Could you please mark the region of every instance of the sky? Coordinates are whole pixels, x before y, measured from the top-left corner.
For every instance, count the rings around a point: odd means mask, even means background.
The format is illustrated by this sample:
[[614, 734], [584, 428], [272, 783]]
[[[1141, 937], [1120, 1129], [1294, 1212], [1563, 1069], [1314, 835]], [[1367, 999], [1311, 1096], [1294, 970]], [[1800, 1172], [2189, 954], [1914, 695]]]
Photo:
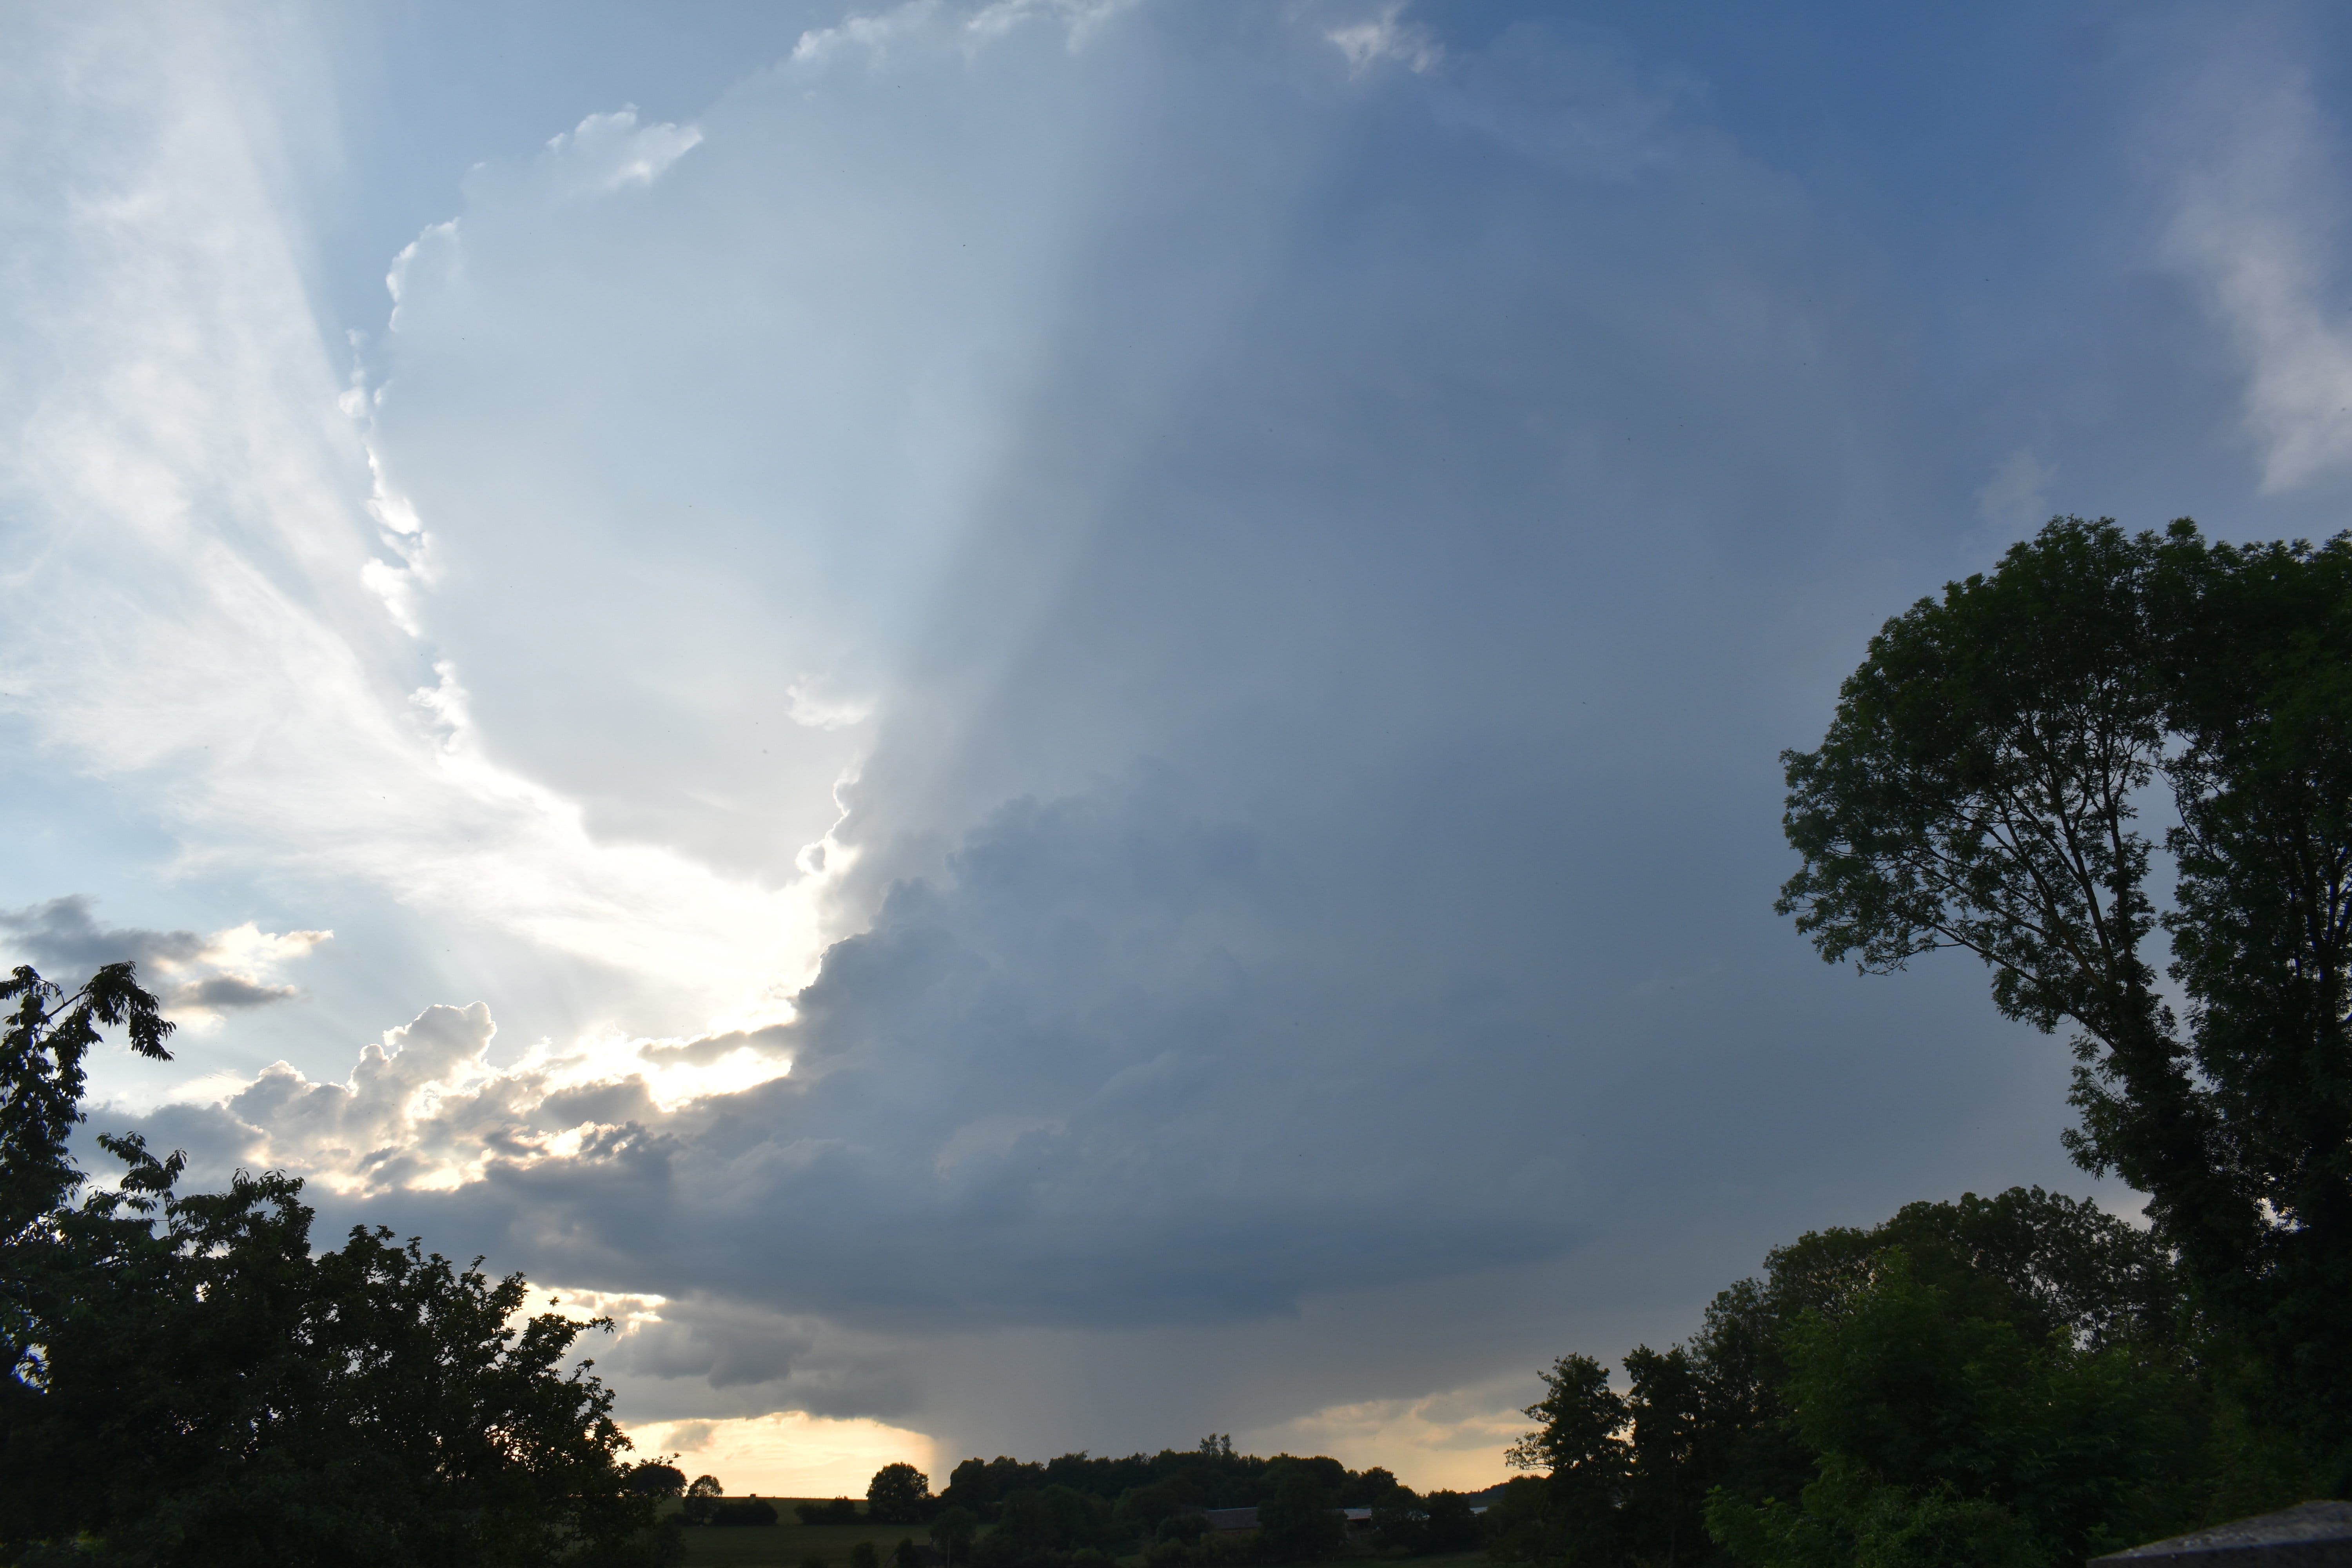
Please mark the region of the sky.
[[1684, 1337], [1711, 1295], [1802, 1231], [2025, 1182], [2135, 1205], [2065, 1162], [2065, 1043], [2001, 1021], [1959, 956], [1869, 979], [1823, 965], [1770, 906], [1785, 876], [1779, 752], [1814, 743], [1874, 626], [2063, 511], [2246, 539], [2329, 535], [2352, 500], [2352, 21], [2322, 5], [2054, 4], [1931, 7], [1328, 0], [790, 0], [678, 7], [392, 0], [377, 5], [0, 4], [0, 952], [63, 978], [129, 956], [182, 1025], [168, 1065], [110, 1050], [94, 1063], [90, 1129], [141, 1127], [211, 1181], [242, 1166], [303, 1175], [323, 1239], [381, 1222], [616, 1321], [593, 1352], [641, 1447], [769, 1494], [855, 1493], [880, 1463], [1193, 1447], [1329, 1453], [1423, 1488], [1491, 1483], [1550, 1359]]

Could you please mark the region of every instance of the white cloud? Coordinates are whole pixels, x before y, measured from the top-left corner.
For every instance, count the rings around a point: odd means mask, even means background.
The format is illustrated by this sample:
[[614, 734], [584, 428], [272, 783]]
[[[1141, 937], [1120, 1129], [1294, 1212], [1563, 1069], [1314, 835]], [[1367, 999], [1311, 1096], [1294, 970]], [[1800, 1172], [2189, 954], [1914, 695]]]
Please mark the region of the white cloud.
[[772, 1030], [668, 1042], [593, 1037], [563, 1046], [540, 1041], [504, 1068], [489, 1062], [496, 1026], [485, 1004], [435, 1006], [362, 1047], [345, 1081], [313, 1082], [288, 1062], [276, 1062], [249, 1081], [203, 1080], [235, 1127], [222, 1134], [274, 1167], [293, 1171], [339, 1192], [359, 1194], [395, 1189], [447, 1190], [480, 1179], [490, 1162], [527, 1168], [542, 1161], [600, 1160], [699, 1098], [736, 1092], [783, 1076], [792, 1067], [782, 1038]]
[[297, 931], [281, 933], [260, 931], [254, 921], [248, 921], [215, 933], [208, 940], [204, 956], [210, 962], [240, 969], [251, 966], [274, 967], [309, 955], [318, 945], [333, 938], [331, 931]]
[[1136, 6], [1141, 0], [992, 0], [978, 8], [965, 24], [966, 32], [982, 41], [1001, 36], [1027, 22], [1040, 19], [1062, 24], [1069, 50], [1075, 52], [1084, 47], [1087, 39], [1112, 18]]
[[808, 30], [796, 42], [790, 59], [796, 65], [821, 64], [845, 48], [861, 48], [878, 60], [893, 44], [916, 33], [942, 16], [940, 0], [909, 0], [905, 4], [880, 14], [852, 14], [832, 26]]
[[982, 4], [949, 6], [937, 0], [910, 0], [877, 13], [853, 13], [835, 25], [803, 33], [789, 57], [794, 66], [819, 66], [849, 50], [860, 51], [870, 63], [880, 64], [904, 45], [921, 47], [945, 42], [976, 49], [1003, 39], [1034, 21], [1060, 25], [1068, 51], [1076, 53], [1111, 19], [1137, 6], [1139, 0], [985, 0]]
[[1395, 61], [1420, 74], [1435, 68], [1445, 58], [1442, 46], [1424, 26], [1404, 20], [1404, 0], [1391, 0], [1370, 17], [1327, 30], [1325, 37], [1346, 58], [1351, 73], [1360, 74], [1381, 60]]
[[815, 678], [804, 676], [787, 688], [790, 717], [795, 724], [820, 730], [837, 730], [863, 723], [874, 715], [877, 705], [872, 698], [852, 698], [825, 695], [825, 683]]
[[2181, 150], [2169, 175], [2171, 212], [2164, 240], [2168, 258], [2202, 284], [2210, 303], [2228, 329], [2245, 370], [2243, 428], [2257, 452], [2264, 493], [2293, 490], [2352, 461], [2352, 326], [2346, 325], [2345, 306], [2351, 282], [2337, 261], [2345, 216], [2340, 133], [2314, 99], [2309, 68], [2240, 40], [2240, 47], [2206, 49], [2189, 80], [2165, 95], [2160, 116], [2171, 126], [2160, 142]]
[[[0, 288], [16, 377], [0, 479], [22, 549], [9, 575], [17, 608], [0, 647], [7, 704], [61, 763], [102, 776], [152, 778], [158, 811], [183, 842], [183, 869], [274, 867], [302, 879], [362, 879], [435, 915], [508, 931], [670, 991], [706, 1017], [776, 1009], [817, 954], [820, 876], [776, 887], [719, 871], [660, 844], [613, 842], [591, 831], [579, 804], [492, 759], [478, 737], [450, 662], [419, 668], [430, 574], [424, 522], [388, 479], [378, 444], [337, 415], [341, 395], [300, 271], [301, 223], [270, 162], [274, 137], [296, 132], [249, 119], [248, 61], [203, 12], [176, 10], [154, 20], [172, 38], [92, 15], [79, 42], [104, 68], [19, 79], [8, 134], [47, 137], [48, 184], [20, 182], [10, 222], [23, 260]], [[592, 118], [548, 154], [568, 179], [609, 186], [650, 179], [695, 142], [694, 132], [637, 124], [628, 113]], [[393, 269], [394, 298], [455, 286], [463, 248], [453, 223], [430, 229]], [[820, 784], [811, 813], [819, 830], [832, 809]]]
[[613, 112], [589, 114], [571, 132], [555, 135], [548, 143], [552, 182], [560, 190], [613, 192], [631, 186], [648, 186], [681, 157], [703, 141], [699, 129], [666, 122], [640, 126], [634, 104]]
[[[412, 290], [411, 275], [428, 265], [436, 268], [444, 286], [457, 275], [462, 262], [459, 219], [451, 219], [430, 225], [394, 255], [384, 277], [385, 289], [393, 302], [386, 330], [397, 332], [401, 327], [401, 307]], [[377, 519], [404, 534], [422, 531], [412, 507], [404, 498], [395, 500], [383, 482], [380, 454], [370, 452], [372, 501], [386, 508]], [[348, 415], [362, 411], [369, 405], [365, 398], [353, 405], [339, 398], [339, 404]], [[383, 395], [379, 389], [374, 400], [380, 402]]]

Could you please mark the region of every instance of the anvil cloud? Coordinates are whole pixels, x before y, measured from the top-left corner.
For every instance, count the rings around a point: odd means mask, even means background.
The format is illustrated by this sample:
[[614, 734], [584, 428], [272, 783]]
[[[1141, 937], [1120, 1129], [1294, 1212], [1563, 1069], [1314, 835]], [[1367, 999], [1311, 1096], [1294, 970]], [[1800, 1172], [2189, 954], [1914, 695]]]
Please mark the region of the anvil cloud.
[[0, 531], [12, 613], [0, 631], [1, 805], [12, 843], [0, 946], [50, 969], [137, 956], [192, 1026], [171, 1068], [106, 1060], [98, 1122], [138, 1123], [211, 1173], [266, 1163], [305, 1174], [326, 1225], [391, 1223], [621, 1320], [601, 1363], [649, 1439], [744, 1457], [733, 1485], [837, 1490], [908, 1444], [940, 1455], [1190, 1445], [1202, 1432], [1390, 1465], [1419, 1485], [1492, 1480], [1538, 1363], [1686, 1332], [1707, 1294], [1799, 1230], [2019, 1180], [2085, 1189], [2062, 1155], [2063, 1047], [2000, 1024], [1958, 962], [1867, 983], [1823, 968], [1774, 916], [1780, 748], [1810, 743], [1876, 622], [2062, 510], [2255, 537], [2333, 531], [2352, 474], [2342, 333], [2343, 23], [2316, 8], [2000, 6], [1949, 23], [1819, 6], [1769, 19], [1671, 7], [1058, 0], [702, 9], [688, 26], [518, 2], [507, 7], [6, 9], [0, 64]]

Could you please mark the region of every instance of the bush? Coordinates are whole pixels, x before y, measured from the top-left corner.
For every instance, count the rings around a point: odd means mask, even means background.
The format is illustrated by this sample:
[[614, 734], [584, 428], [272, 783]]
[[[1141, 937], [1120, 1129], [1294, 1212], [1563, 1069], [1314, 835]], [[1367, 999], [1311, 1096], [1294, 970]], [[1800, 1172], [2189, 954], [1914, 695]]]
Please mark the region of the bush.
[[1068, 1568], [1076, 1552], [1109, 1545], [1114, 1532], [1111, 1507], [1103, 1500], [1065, 1486], [1053, 1486], [1038, 1490], [1020, 1490], [1003, 1499], [999, 1524], [976, 1542], [971, 1559], [976, 1568]]
[[779, 1519], [773, 1505], [754, 1496], [738, 1500], [725, 1499], [721, 1484], [715, 1477], [707, 1475], [697, 1478], [688, 1488], [680, 1516], [686, 1523], [706, 1526], [773, 1526]]
[[978, 1521], [970, 1510], [961, 1507], [948, 1507], [933, 1521], [928, 1534], [950, 1568], [967, 1561], [978, 1529]]
[[1160, 1521], [1156, 1531], [1158, 1539], [1190, 1543], [1197, 1542], [1208, 1532], [1209, 1522], [1203, 1512], [1187, 1511], [1170, 1515]]
[[1201, 1530], [1188, 1535], [1171, 1532], [1146, 1546], [1143, 1554], [1144, 1568], [1223, 1568], [1251, 1561], [1256, 1556], [1256, 1542], [1248, 1539], [1237, 1540], [1221, 1538]]
[[1258, 1506], [1259, 1532], [1256, 1544], [1267, 1562], [1300, 1563], [1318, 1560], [1335, 1554], [1344, 1543], [1344, 1522], [1334, 1510], [1333, 1489], [1325, 1471], [1312, 1462], [1279, 1458], [1270, 1462], [1265, 1475], [1272, 1490]]
[[673, 1466], [656, 1461], [646, 1461], [628, 1468], [625, 1482], [626, 1489], [635, 1494], [662, 1497], [677, 1497], [683, 1493], [686, 1484], [684, 1474]]
[[840, 1497], [826, 1502], [803, 1502], [795, 1505], [794, 1511], [804, 1525], [856, 1524], [861, 1517], [856, 1500], [846, 1497]]
[[1435, 1490], [1423, 1500], [1424, 1531], [1423, 1550], [1433, 1554], [1467, 1552], [1479, 1546], [1483, 1534], [1479, 1517], [1474, 1511], [1470, 1497], [1453, 1490]]

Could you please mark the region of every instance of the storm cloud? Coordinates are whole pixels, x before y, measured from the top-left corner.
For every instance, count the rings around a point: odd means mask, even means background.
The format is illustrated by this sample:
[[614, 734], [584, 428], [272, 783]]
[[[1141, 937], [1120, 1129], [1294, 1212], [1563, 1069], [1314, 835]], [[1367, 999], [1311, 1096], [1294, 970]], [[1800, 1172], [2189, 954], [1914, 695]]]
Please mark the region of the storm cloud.
[[[1536, 1365], [1686, 1332], [1706, 1296], [1800, 1230], [2020, 1180], [2084, 1189], [2062, 1155], [2063, 1047], [2000, 1023], [1959, 963], [1866, 984], [1822, 966], [1777, 918], [1780, 748], [1809, 743], [1878, 621], [2062, 510], [2254, 536], [2332, 530], [2347, 484], [2326, 313], [2351, 282], [2321, 190], [2342, 160], [2341, 25], [2315, 11], [2000, 7], [1957, 22], [1486, 5], [918, 4], [725, 12], [663, 29], [624, 11], [350, 16], [174, 8], [148, 27], [44, 18], [9, 72], [7, 224], [27, 242], [0, 293], [12, 363], [0, 517], [29, 608], [1, 639], [11, 811], [29, 848], [0, 936], [44, 967], [139, 956], [216, 1029], [173, 1080], [109, 1058], [103, 1110], [215, 1172], [270, 1163], [305, 1175], [323, 1227], [384, 1222], [612, 1315], [624, 1415], [693, 1437], [776, 1413], [890, 1421], [961, 1453], [1188, 1445], [1208, 1429], [1392, 1466], [1419, 1484], [1491, 1479]], [[90, 896], [156, 929], [101, 927]]]

